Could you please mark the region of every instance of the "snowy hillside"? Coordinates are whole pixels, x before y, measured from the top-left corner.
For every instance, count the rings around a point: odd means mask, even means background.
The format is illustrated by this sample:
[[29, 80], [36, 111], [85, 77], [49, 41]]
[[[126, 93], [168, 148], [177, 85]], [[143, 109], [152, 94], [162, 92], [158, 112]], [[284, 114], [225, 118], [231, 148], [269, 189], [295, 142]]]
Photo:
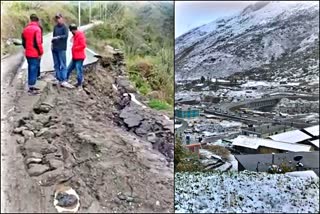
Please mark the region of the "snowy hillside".
[[285, 175], [281, 174], [275, 175], [264, 173], [258, 173], [245, 171], [240, 173], [225, 173], [221, 174], [213, 173], [175, 173], [175, 213], [235, 213], [290, 213], [319, 213], [319, 177], [302, 177], [291, 175]]
[[225, 77], [235, 73], [248, 71], [253, 72], [259, 72], [261, 67], [266, 72], [271, 71], [277, 73], [287, 72], [292, 73], [302, 73], [312, 76], [318, 76], [319, 38], [319, 2], [259, 2], [249, 6], [236, 16], [220, 19], [192, 30], [177, 38], [175, 49], [176, 79], [189, 79], [200, 78], [201, 76], [214, 77]]

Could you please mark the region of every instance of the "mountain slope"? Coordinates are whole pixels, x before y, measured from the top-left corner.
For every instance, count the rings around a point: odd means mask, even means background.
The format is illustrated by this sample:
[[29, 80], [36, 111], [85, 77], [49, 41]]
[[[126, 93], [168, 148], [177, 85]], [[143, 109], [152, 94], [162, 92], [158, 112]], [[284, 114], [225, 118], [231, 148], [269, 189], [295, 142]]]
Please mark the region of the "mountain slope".
[[[212, 77], [226, 77], [238, 72], [253, 71], [273, 71], [273, 75], [287, 71], [299, 74], [303, 68], [307, 74], [313, 77], [318, 77], [319, 35], [319, 2], [296, 2], [292, 3], [280, 2], [259, 2], [249, 6], [236, 16], [223, 18], [194, 29], [177, 38], [175, 49], [176, 80], [200, 78], [201, 76]], [[284, 61], [289, 62], [284, 66], [277, 66]]]

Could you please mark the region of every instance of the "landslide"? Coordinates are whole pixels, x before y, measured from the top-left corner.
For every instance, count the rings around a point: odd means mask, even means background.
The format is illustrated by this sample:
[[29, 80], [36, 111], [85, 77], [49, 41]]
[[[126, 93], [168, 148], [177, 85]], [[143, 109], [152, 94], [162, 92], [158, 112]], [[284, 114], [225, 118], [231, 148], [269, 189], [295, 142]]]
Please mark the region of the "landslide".
[[80, 212], [173, 212], [173, 123], [164, 116], [148, 108], [135, 101], [139, 96], [130, 84], [124, 68], [123, 55], [115, 52], [112, 57], [102, 57], [97, 64], [89, 65], [85, 70], [85, 85], [82, 91], [56, 87], [48, 83], [42, 94], [40, 99], [28, 116], [21, 118], [14, 129], [14, 134], [24, 159], [25, 168], [30, 176], [40, 185], [44, 192], [44, 200], [48, 202], [42, 211], [49, 212], [55, 212], [53, 205], [53, 194], [58, 185], [71, 186], [80, 196]]

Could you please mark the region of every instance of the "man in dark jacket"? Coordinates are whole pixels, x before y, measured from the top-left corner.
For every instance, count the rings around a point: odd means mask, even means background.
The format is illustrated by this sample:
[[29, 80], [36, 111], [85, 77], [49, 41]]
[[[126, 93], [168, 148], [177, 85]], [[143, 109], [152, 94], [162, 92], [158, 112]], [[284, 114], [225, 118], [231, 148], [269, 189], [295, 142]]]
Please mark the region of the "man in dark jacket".
[[69, 33], [68, 28], [64, 23], [63, 17], [60, 13], [56, 13], [55, 19], [57, 23], [54, 28], [53, 32], [52, 45], [52, 52], [54, 64], [54, 66], [57, 82], [58, 80], [61, 85], [65, 82], [67, 70], [66, 65], [66, 57], [67, 41], [68, 35]]
[[69, 27], [69, 28], [73, 35], [72, 42], [72, 59], [68, 67], [67, 72], [67, 82], [69, 78], [71, 73], [75, 68], [77, 72], [77, 82], [76, 86], [80, 89], [82, 88], [83, 80], [83, 63], [86, 57], [85, 52], [86, 46], [86, 39], [84, 33], [78, 30], [76, 25], [72, 23]]
[[28, 64], [28, 84], [29, 90], [27, 91], [31, 94], [38, 94], [39, 89], [35, 87], [37, 79], [38, 70], [40, 65], [39, 64], [40, 60], [39, 60], [43, 54], [42, 38], [40, 26], [39, 28], [39, 19], [36, 14], [32, 14], [30, 17], [30, 22], [24, 29], [22, 33], [22, 44], [25, 50], [25, 54]]

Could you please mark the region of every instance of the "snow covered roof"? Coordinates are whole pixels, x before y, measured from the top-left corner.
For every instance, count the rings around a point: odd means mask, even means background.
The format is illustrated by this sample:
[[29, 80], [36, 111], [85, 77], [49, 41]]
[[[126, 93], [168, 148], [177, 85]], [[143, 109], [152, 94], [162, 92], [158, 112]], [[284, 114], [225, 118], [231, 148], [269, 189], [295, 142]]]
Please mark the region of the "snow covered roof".
[[[276, 153], [274, 156], [274, 162], [277, 166], [278, 165], [284, 162], [285, 163], [289, 166], [294, 167], [296, 167], [295, 166], [297, 162], [293, 160], [295, 156], [301, 156], [304, 158], [300, 161], [303, 163], [304, 169], [310, 170], [314, 171], [318, 176], [319, 174], [319, 160], [319, 153], [318, 151], [314, 151], [312, 152], [294, 152], [280, 153]], [[272, 154], [252, 154], [248, 155], [235, 155], [236, 160], [243, 166], [245, 170], [254, 171], [256, 171], [257, 164], [258, 162], [260, 163], [258, 167], [259, 168], [259, 172], [264, 172], [268, 170], [268, 168], [272, 161]]]
[[300, 151], [310, 151], [311, 147], [311, 146], [299, 144], [288, 143], [275, 141], [273, 140], [247, 136], [239, 135], [238, 137], [233, 140], [232, 141], [232, 145], [235, 146], [239, 146], [253, 149], [257, 149], [261, 146], [271, 148], [287, 151], [297, 152]]
[[318, 149], [319, 147], [319, 139], [314, 140], [309, 142], [311, 143], [317, 147]]
[[268, 137], [275, 141], [277, 141], [289, 143], [297, 143], [306, 140], [310, 139], [312, 138], [308, 135], [299, 130], [292, 130], [294, 131], [290, 131], [274, 135]]
[[317, 174], [313, 171], [312, 170], [309, 170], [305, 171], [301, 171], [289, 172], [285, 174], [296, 177], [309, 177], [318, 178]]
[[304, 129], [304, 130], [313, 136], [319, 136], [319, 125], [314, 125], [316, 126], [312, 126]]

